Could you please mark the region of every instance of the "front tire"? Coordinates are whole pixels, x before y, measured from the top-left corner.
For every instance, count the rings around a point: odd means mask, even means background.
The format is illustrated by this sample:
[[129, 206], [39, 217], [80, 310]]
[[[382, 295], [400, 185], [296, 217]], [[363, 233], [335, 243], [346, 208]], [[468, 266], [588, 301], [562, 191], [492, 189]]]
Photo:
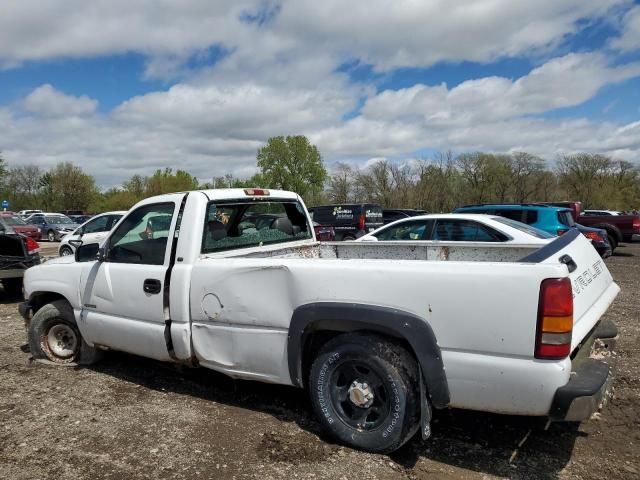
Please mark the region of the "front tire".
[[49, 230], [47, 234], [47, 238], [49, 242], [54, 242], [55, 240], [55, 233], [53, 230]]
[[103, 352], [88, 345], [82, 337], [75, 321], [73, 310], [65, 300], [57, 300], [40, 308], [35, 314], [30, 322], [28, 334], [31, 354], [36, 359], [48, 360], [53, 363], [62, 365], [71, 364], [89, 364], [97, 362]]
[[66, 246], [61, 247], [59, 252], [60, 256], [70, 256], [74, 254], [73, 250], [69, 247], [65, 245]]
[[353, 333], [341, 335], [331, 340], [323, 347], [313, 363], [310, 373], [309, 386], [313, 407], [320, 422], [328, 433], [339, 441], [355, 448], [377, 453], [389, 453], [398, 449], [415, 434], [419, 426], [419, 392], [418, 369], [415, 359], [400, 343], [380, 336]]

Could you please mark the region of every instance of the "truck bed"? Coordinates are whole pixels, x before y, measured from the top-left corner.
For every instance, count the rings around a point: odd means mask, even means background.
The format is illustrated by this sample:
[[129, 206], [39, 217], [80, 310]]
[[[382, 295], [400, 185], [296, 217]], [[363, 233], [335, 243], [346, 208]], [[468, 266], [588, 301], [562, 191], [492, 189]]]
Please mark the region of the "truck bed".
[[440, 242], [429, 244], [422, 242], [329, 242], [293, 247], [272, 246], [259, 248], [249, 252], [227, 252], [223, 254], [207, 254], [211, 256], [258, 258], [310, 258], [325, 259], [394, 260], [460, 261], [483, 262], [516, 262], [540, 249], [539, 245], [507, 245], [486, 243]]

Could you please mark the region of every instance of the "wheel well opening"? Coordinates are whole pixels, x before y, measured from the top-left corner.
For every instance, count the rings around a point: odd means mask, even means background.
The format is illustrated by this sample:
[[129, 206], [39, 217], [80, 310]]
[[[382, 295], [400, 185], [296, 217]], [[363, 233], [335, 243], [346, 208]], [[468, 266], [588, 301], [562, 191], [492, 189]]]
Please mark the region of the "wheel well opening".
[[390, 333], [372, 329], [364, 328], [343, 329], [339, 330], [320, 328], [313, 328], [305, 332], [301, 358], [302, 368], [303, 384], [305, 388], [308, 384], [310, 371], [314, 360], [324, 345], [334, 338], [342, 334], [355, 332], [380, 337], [387, 338], [395, 344], [402, 346], [415, 360], [419, 364], [417, 357], [415, 352], [407, 340], [403, 338]]
[[57, 293], [51, 292], [37, 292], [32, 294], [30, 298], [29, 303], [32, 309], [32, 314], [35, 314], [39, 309], [48, 304], [58, 300], [63, 300], [68, 303], [69, 303], [67, 299], [62, 295]]

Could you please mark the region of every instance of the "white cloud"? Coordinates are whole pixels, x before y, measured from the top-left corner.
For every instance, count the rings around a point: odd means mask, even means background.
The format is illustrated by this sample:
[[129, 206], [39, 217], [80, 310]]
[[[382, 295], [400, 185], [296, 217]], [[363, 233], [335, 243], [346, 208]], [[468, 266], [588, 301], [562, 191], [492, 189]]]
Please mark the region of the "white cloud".
[[363, 115], [368, 118], [379, 119], [418, 119], [433, 128], [459, 126], [545, 112], [553, 109], [578, 105], [595, 95], [599, 89], [606, 85], [623, 81], [640, 75], [640, 63], [612, 67], [607, 65], [605, 57], [600, 54], [571, 54], [551, 60], [515, 81], [500, 77], [488, 77], [466, 81], [451, 89], [443, 85], [432, 87], [420, 84], [396, 91], [388, 90], [368, 100], [363, 109]]
[[[534, 49], [547, 49], [578, 30], [578, 21], [602, 17], [614, 6], [625, 4], [628, 0], [540, 0], [533, 2], [506, 0], [476, 1], [356, 0], [346, 3], [341, 0], [282, 0], [280, 10], [272, 7], [277, 2], [255, 0], [233, 1], [185, 0], [178, 2], [147, 0], [66, 0], [24, 0], [4, 5], [0, 21], [0, 64], [15, 65], [22, 61], [118, 54], [134, 51], [160, 59], [150, 63], [150, 76], [175, 72], [175, 64], [216, 43], [230, 50], [252, 48], [257, 59], [266, 56], [290, 56], [302, 51], [312, 55], [322, 51], [339, 60], [357, 59], [383, 70], [404, 66], [428, 66], [440, 61], [489, 61], [503, 56], [528, 55]], [[270, 21], [262, 25], [241, 20], [266, 8], [276, 13]]]
[[[158, 167], [185, 168], [204, 181], [227, 172], [246, 176], [254, 171], [256, 150], [272, 135], [307, 134], [328, 160], [355, 158], [364, 163], [383, 158], [411, 159], [422, 149], [485, 150], [500, 151], [525, 150], [551, 158], [562, 152], [584, 150], [612, 153], [631, 160], [640, 156], [640, 126], [637, 122], [623, 125], [578, 119], [548, 119], [536, 117], [549, 110], [579, 105], [594, 96], [601, 88], [640, 75], [639, 63], [616, 64], [601, 53], [573, 53], [550, 59], [518, 80], [494, 76], [470, 79], [454, 87], [417, 85], [402, 89], [376, 92], [372, 84], [351, 83], [347, 75], [336, 70], [347, 60], [371, 64], [381, 72], [400, 66], [427, 66], [440, 61], [480, 61], [550, 50], [580, 28], [580, 20], [594, 20], [627, 0], [542, 0], [535, 2], [500, 0], [456, 2], [436, 1], [373, 0], [358, 2], [286, 0], [274, 18], [262, 24], [242, 22], [241, 16], [273, 4], [259, 0], [243, 2], [116, 0], [106, 2], [26, 0], [5, 5], [0, 20], [0, 67], [31, 61], [137, 52], [146, 55], [146, 77], [181, 79], [166, 90], [130, 98], [106, 114], [97, 112], [97, 100], [82, 96], [71, 96], [46, 83], [10, 106], [0, 107], [1, 151], [10, 164], [36, 163], [47, 169], [59, 161], [75, 161], [105, 186], [115, 185], [135, 173], [148, 174]], [[229, 53], [211, 66], [190, 72], [185, 60], [207, 51], [214, 44]], [[631, 20], [625, 20], [622, 39], [629, 38]], [[362, 99], [366, 101], [359, 115], [352, 112]]]
[[640, 6], [635, 6], [626, 13], [623, 19], [623, 26], [621, 36], [614, 39], [611, 43], [611, 47], [624, 51], [629, 51], [640, 50]]
[[74, 116], [90, 114], [96, 111], [98, 103], [97, 101], [86, 96], [75, 96], [67, 95], [54, 89], [50, 84], [46, 84], [39, 87], [25, 97], [22, 103], [22, 107], [27, 111], [38, 115], [62, 117], [63, 116]]

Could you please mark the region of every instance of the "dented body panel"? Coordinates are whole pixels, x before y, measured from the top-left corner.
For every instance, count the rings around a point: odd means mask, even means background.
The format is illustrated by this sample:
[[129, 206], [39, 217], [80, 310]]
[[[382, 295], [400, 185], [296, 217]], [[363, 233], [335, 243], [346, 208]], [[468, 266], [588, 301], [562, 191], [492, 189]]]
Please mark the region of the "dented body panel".
[[[570, 277], [574, 285], [576, 312], [573, 346], [577, 347], [617, 295], [618, 287], [588, 241], [582, 237], [562, 240], [564, 248], [539, 261], [526, 261], [540, 251], [538, 246], [518, 245], [405, 242], [400, 243], [317, 243], [315, 238], [203, 253], [207, 208], [214, 201], [254, 201], [242, 190], [233, 189], [171, 194], [145, 200], [133, 208], [169, 201], [176, 206], [163, 265], [118, 264], [107, 261], [74, 262], [70, 259], [30, 269], [24, 279], [28, 299], [53, 291], [67, 299], [74, 309], [80, 330], [88, 343], [161, 360], [196, 364], [239, 378], [283, 384], [305, 386], [297, 372], [300, 352], [290, 351], [292, 317], [306, 305], [338, 304], [345, 309], [366, 306], [398, 313], [388, 319], [388, 332], [405, 339], [416, 334], [402, 315], [424, 322], [435, 338], [434, 356], [442, 365], [440, 378], [444, 385], [446, 401], [437, 405], [513, 414], [545, 415], [549, 410], [556, 390], [570, 381], [571, 360], [543, 361], [533, 359], [540, 285], [544, 279]], [[301, 199], [294, 193], [271, 191], [270, 200], [297, 201], [313, 229]], [[161, 294], [143, 293], [143, 284], [148, 277], [161, 280]], [[570, 254], [579, 266], [572, 274], [558, 257]], [[432, 340], [412, 337], [410, 343]], [[304, 349], [304, 341], [292, 342]]]

